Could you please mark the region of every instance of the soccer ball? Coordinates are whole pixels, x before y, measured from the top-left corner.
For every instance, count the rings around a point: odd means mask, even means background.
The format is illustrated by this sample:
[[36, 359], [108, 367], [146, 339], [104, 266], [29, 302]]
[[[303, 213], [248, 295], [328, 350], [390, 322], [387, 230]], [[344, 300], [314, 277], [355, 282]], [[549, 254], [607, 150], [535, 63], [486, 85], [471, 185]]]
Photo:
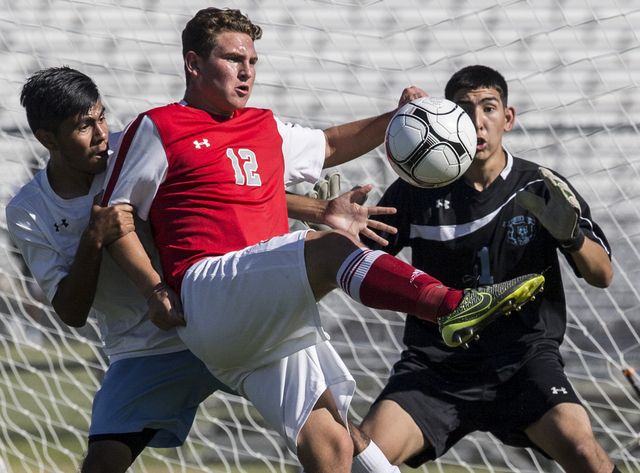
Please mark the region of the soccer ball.
[[401, 178], [413, 185], [424, 188], [442, 187], [456, 180], [467, 170], [475, 155], [477, 141], [475, 128], [471, 119], [463, 109], [456, 104], [446, 99], [437, 97], [423, 97], [412, 101], [399, 109], [391, 120], [387, 128], [385, 138], [386, 155], [392, 167]]

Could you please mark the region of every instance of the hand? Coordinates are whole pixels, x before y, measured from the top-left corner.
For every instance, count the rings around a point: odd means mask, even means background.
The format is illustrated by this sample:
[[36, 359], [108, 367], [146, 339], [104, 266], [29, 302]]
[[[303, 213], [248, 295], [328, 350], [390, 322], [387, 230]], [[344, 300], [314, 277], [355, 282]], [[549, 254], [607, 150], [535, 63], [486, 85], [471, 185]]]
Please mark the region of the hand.
[[535, 215], [543, 226], [548, 230], [550, 234], [560, 242], [562, 247], [570, 252], [581, 250], [585, 237], [578, 224], [581, 213], [579, 202], [565, 181], [561, 179], [548, 169], [541, 167], [537, 171], [542, 177], [550, 195], [548, 201], [541, 197], [526, 191], [517, 192], [516, 200], [520, 205]]
[[411, 101], [421, 97], [427, 97], [428, 95], [421, 89], [414, 86], [410, 86], [412, 87], [405, 88], [402, 93], [400, 99], [398, 103], [398, 108], [400, 108]]
[[180, 298], [167, 284], [161, 282], [150, 296], [148, 300], [150, 320], [159, 328], [165, 332], [177, 326], [186, 326]]
[[[326, 175], [325, 178], [317, 182], [312, 190], [305, 194], [306, 197], [324, 200], [332, 200], [339, 196], [341, 184], [340, 179], [340, 174], [337, 170]], [[302, 223], [309, 228], [319, 231], [324, 231], [332, 229], [328, 225], [316, 223], [305, 222]]]
[[100, 247], [106, 246], [114, 241], [135, 230], [134, 220], [133, 216], [134, 208], [128, 204], [118, 204], [108, 207], [102, 207], [100, 203], [104, 192], [102, 191], [94, 197], [91, 211], [89, 224], [86, 231], [92, 240]]
[[357, 186], [352, 190], [328, 202], [325, 212], [325, 220], [330, 227], [336, 229], [340, 229], [348, 232], [359, 239], [360, 234], [384, 246], [388, 246], [388, 241], [376, 234], [372, 229], [393, 234], [398, 233], [396, 228], [375, 220], [369, 220], [369, 216], [378, 215], [392, 214], [396, 213], [396, 209], [389, 207], [363, 207], [359, 202], [363, 203], [372, 188], [371, 184], [364, 186]]

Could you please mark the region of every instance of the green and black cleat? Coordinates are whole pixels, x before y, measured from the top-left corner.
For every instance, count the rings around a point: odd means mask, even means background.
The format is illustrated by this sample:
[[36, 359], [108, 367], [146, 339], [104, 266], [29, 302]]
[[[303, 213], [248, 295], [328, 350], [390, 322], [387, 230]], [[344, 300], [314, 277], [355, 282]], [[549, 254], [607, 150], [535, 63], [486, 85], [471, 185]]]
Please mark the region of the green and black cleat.
[[540, 274], [528, 274], [508, 281], [488, 286], [465, 290], [464, 296], [457, 308], [449, 314], [438, 318], [441, 336], [447, 345], [453, 347], [462, 346], [468, 349], [468, 343], [473, 339], [479, 338], [478, 333], [485, 327], [501, 315], [508, 315], [513, 310], [519, 310], [526, 302], [534, 300], [537, 293], [542, 291], [545, 278]]

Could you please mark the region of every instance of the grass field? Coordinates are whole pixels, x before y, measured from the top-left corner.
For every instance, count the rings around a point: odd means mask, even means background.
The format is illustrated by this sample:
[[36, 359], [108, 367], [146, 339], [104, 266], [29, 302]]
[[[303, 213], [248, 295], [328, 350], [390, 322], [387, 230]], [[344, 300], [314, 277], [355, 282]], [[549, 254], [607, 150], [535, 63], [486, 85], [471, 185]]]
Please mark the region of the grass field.
[[[0, 473], [7, 471], [16, 473], [73, 472], [78, 470], [85, 450], [93, 396], [101, 381], [104, 367], [95, 346], [82, 342], [42, 343], [10, 343], [0, 337], [0, 351], [0, 426], [2, 438], [0, 450], [4, 465], [0, 464]], [[257, 473], [274, 471], [264, 463], [245, 454], [234, 461], [231, 454], [213, 455], [211, 444], [218, 446], [228, 441], [227, 437], [207, 437], [210, 445], [197, 441], [182, 449], [147, 449], [130, 469], [132, 473], [154, 473], [169, 472], [192, 473], [204, 471]], [[234, 402], [226, 403], [213, 399], [207, 402], [206, 413], [199, 413], [196, 421], [206, 437], [213, 419], [229, 423], [231, 435], [237, 435], [232, 421], [248, 424], [247, 418], [251, 417], [253, 422], [260, 424], [262, 420], [252, 408], [234, 398]], [[486, 473], [510, 470], [471, 465], [464, 467], [444, 463], [429, 463], [419, 471], [446, 473]], [[277, 471], [300, 472], [300, 467], [288, 458], [279, 464], [275, 461]], [[401, 467], [402, 472], [417, 471], [407, 467]], [[194, 463], [193, 457], [203, 459], [201, 464]], [[229, 451], [233, 447], [229, 444], [223, 446]], [[269, 455], [266, 450], [260, 450], [260, 454]], [[622, 468], [623, 473], [633, 473]], [[184, 466], [185, 457], [189, 466]]]

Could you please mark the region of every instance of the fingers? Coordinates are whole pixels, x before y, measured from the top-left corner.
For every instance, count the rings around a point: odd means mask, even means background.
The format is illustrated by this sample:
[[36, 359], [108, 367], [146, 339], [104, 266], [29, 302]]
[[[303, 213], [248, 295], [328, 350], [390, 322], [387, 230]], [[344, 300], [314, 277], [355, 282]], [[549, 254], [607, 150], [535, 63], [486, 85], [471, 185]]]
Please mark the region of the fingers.
[[521, 191], [516, 194], [516, 199], [517, 203], [540, 219], [545, 209], [546, 203], [544, 199], [538, 196], [526, 191]]
[[397, 213], [397, 209], [393, 207], [367, 207], [368, 213], [370, 215], [388, 215]]
[[307, 197], [328, 200], [334, 199], [340, 195], [340, 174], [337, 170], [326, 175], [325, 178], [317, 182], [314, 186], [313, 190], [306, 194]]
[[382, 246], [388, 246], [388, 241], [380, 236], [378, 234], [367, 228], [363, 230], [362, 230], [361, 234], [371, 240], [381, 245]]
[[399, 108], [413, 100], [422, 97], [427, 97], [428, 95], [421, 89], [415, 86], [411, 86], [403, 90], [403, 91], [398, 104], [398, 108]]
[[104, 190], [102, 190], [97, 194], [95, 195], [93, 201], [93, 205], [97, 206], [101, 206], [101, 204], [102, 198], [104, 194]]
[[186, 322], [182, 310], [182, 306], [179, 297], [171, 288], [167, 286], [151, 295], [149, 299], [149, 313], [151, 321], [159, 328], [165, 332], [177, 326], [186, 326]]
[[334, 171], [325, 177], [327, 184], [327, 199], [334, 199], [340, 195], [341, 179], [340, 173], [338, 171]]
[[551, 195], [561, 199], [565, 201], [578, 212], [580, 211], [580, 207], [576, 197], [569, 187], [566, 182], [561, 179], [548, 169], [540, 167], [539, 170], [539, 174], [543, 177], [545, 184]]
[[394, 227], [375, 220], [368, 220], [367, 222], [367, 226], [372, 229], [373, 229], [391, 234], [396, 234], [398, 229]]

